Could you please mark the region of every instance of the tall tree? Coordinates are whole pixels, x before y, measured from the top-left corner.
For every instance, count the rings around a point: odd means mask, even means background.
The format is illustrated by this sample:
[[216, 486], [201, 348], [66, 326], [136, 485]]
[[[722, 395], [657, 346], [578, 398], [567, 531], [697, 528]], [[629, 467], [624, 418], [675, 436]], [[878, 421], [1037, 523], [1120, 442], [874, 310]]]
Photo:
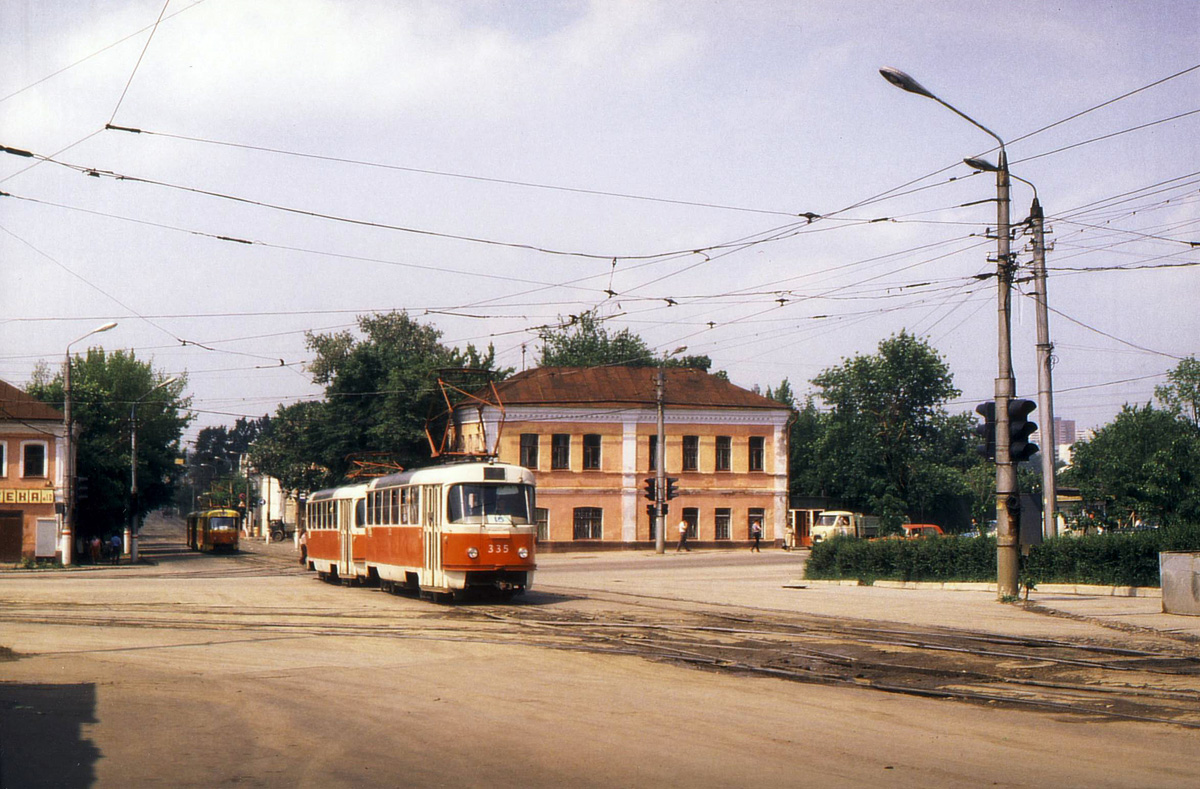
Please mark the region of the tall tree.
[[[77, 502], [76, 525], [79, 536], [102, 535], [121, 528], [129, 515], [131, 471], [131, 413], [136, 402], [138, 479], [137, 516], [171, 502], [179, 469], [174, 460], [179, 455], [181, 434], [192, 418], [186, 413], [191, 399], [181, 396], [187, 380], [182, 378], [153, 391], [169, 377], [157, 371], [130, 352], [89, 349], [85, 357], [71, 357], [72, 414], [79, 433], [76, 446], [76, 474], [86, 479], [86, 495]], [[49, 367], [40, 365], [28, 390], [32, 396], [61, 408], [64, 394], [61, 371], [51, 375]]]
[[[560, 327], [544, 329], [538, 334], [543, 343], [540, 361], [541, 367], [580, 367], [617, 366], [646, 367], [660, 365], [709, 371], [712, 364], [710, 357], [703, 355], [689, 355], [673, 356], [663, 360], [658, 358], [646, 342], [627, 328], [611, 335], [593, 311], [560, 320]], [[724, 372], [717, 372], [718, 377], [726, 377]]]
[[271, 421], [265, 416], [257, 419], [238, 418], [232, 428], [223, 425], [206, 427], [200, 430], [194, 443], [193, 450], [188, 456], [187, 471], [192, 490], [179, 490], [178, 502], [188, 501], [185, 506], [191, 507], [191, 496], [196, 492], [209, 492], [217, 481], [224, 494], [210, 499], [214, 504], [231, 505], [237, 501], [236, 491], [245, 491], [245, 478], [241, 474], [242, 456], [248, 453], [251, 445]]
[[637, 366], [654, 366], [658, 363], [653, 352], [641, 338], [626, 328], [611, 335], [594, 312], [586, 312], [562, 322], [559, 328], [542, 330], [539, 335], [543, 344], [540, 364], [544, 367], [556, 367], [565, 366], [588, 367], [608, 365]]
[[1200, 363], [1194, 356], [1184, 359], [1172, 370], [1167, 375], [1168, 383], [1155, 388], [1156, 396], [1166, 409], [1189, 421], [1194, 425], [1200, 425]]
[[906, 515], [918, 517], [949, 506], [949, 500], [968, 492], [962, 472], [976, 461], [971, 458], [968, 442], [970, 419], [965, 415], [951, 416], [944, 410], [947, 401], [959, 395], [947, 365], [929, 344], [903, 331], [881, 342], [876, 354], [846, 359], [840, 366], [827, 369], [812, 380], [829, 411], [822, 418], [809, 403], [803, 426], [808, 431], [806, 457], [798, 457], [794, 476], [834, 496], [882, 515], [886, 523], [897, 524]]
[[383, 453], [406, 468], [428, 463], [431, 454], [425, 432], [426, 421], [445, 407], [437, 382], [440, 371], [474, 369], [502, 378], [508, 371], [496, 369], [493, 348], [482, 354], [471, 344], [464, 350], [446, 347], [441, 341], [441, 332], [400, 312], [362, 316], [358, 319], [359, 333], [309, 334], [306, 341], [316, 357], [309, 367], [315, 382], [325, 385], [324, 401], [281, 408], [253, 455], [258, 468], [283, 480], [285, 485], [303, 488], [340, 481], [352, 467], [352, 458], [365, 453]]
[[1065, 481], [1078, 486], [1085, 500], [1105, 502], [1110, 518], [1124, 519], [1134, 512], [1147, 521], [1199, 523], [1200, 519], [1200, 429], [1169, 411], [1157, 409], [1148, 404], [1143, 407], [1126, 405], [1113, 422], [1096, 431], [1092, 439], [1074, 444], [1072, 465], [1064, 474]]

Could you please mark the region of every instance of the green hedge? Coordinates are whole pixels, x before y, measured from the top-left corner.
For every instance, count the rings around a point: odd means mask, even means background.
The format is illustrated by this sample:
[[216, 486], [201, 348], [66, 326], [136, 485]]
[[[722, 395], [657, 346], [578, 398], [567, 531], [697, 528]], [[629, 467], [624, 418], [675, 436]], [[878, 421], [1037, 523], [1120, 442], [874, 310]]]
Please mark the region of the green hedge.
[[[996, 580], [996, 545], [993, 537], [966, 538], [950, 536], [941, 538], [864, 540], [840, 537], [814, 546], [805, 569], [807, 579], [856, 579], [867, 584], [877, 580], [926, 581], [964, 581], [987, 582]], [[1159, 586], [1158, 552], [1200, 550], [1200, 526], [1192, 525], [1124, 533], [1055, 538], [1035, 547], [1022, 561], [1022, 583], [1070, 583], [1131, 586]]]
[[936, 538], [863, 540], [844, 536], [814, 545], [805, 569], [805, 577], [812, 579], [855, 579], [868, 583], [878, 580], [926, 581], [976, 581], [994, 579], [996, 574], [996, 541], [989, 537], [969, 538], [947, 537]]

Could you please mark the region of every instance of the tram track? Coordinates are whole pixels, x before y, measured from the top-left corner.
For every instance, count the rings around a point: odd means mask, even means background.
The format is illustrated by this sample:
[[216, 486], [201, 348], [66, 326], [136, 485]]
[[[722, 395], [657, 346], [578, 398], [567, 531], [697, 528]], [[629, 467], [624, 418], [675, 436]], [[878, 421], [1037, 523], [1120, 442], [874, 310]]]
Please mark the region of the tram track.
[[[1075, 716], [1080, 720], [1132, 720], [1200, 729], [1200, 651], [1191, 643], [1146, 637], [1084, 641], [1026, 637], [779, 612], [626, 593], [538, 587], [540, 591], [515, 602], [477, 600], [453, 607], [361, 588], [341, 590], [346, 604], [327, 605], [326, 595], [308, 596], [305, 607], [266, 603], [215, 603], [202, 601], [0, 600], [0, 618], [12, 624], [187, 631], [224, 634], [205, 645], [244, 637], [394, 639], [442, 641], [562, 650], [642, 659], [731, 674], [846, 687]], [[278, 555], [245, 553], [205, 568], [170, 562], [138, 569], [138, 578], [210, 582], [305, 575], [302, 569]], [[187, 648], [188, 643], [163, 643], [160, 648]]]

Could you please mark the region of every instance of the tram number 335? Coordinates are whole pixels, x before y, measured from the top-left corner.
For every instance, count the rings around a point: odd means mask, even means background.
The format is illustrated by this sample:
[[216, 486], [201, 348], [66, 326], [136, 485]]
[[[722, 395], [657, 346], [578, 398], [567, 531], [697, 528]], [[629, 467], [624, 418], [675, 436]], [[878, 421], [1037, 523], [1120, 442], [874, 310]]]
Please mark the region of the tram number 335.
[[510, 546], [506, 544], [488, 544], [487, 553], [491, 554], [510, 553]]

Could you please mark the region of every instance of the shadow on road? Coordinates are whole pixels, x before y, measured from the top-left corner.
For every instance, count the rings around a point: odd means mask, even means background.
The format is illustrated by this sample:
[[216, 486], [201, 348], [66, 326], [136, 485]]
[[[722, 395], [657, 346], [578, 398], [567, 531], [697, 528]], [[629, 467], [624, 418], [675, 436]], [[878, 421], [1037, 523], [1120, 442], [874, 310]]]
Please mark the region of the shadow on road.
[[0, 682], [0, 787], [64, 787], [69, 789], [92, 786], [95, 780], [95, 766], [100, 754], [94, 744], [82, 734], [83, 725], [97, 723], [95, 704], [96, 691], [94, 684], [25, 684]]

